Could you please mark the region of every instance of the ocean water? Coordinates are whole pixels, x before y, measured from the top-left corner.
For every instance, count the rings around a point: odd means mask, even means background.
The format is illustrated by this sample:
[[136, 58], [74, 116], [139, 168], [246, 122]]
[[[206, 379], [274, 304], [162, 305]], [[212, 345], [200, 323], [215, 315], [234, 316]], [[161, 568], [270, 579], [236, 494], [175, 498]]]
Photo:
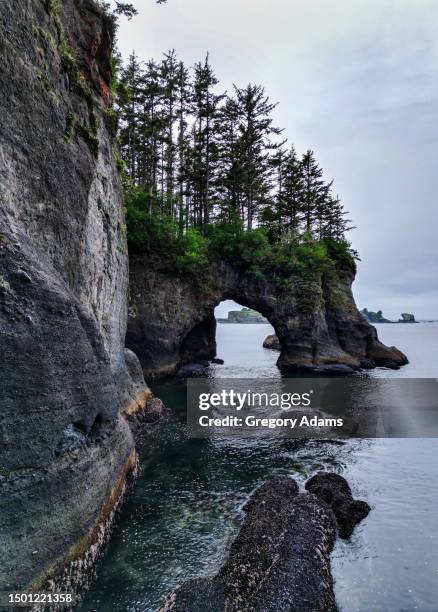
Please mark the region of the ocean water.
[[[336, 470], [348, 479], [355, 495], [370, 502], [372, 511], [348, 541], [338, 541], [331, 557], [337, 602], [343, 612], [381, 612], [436, 611], [438, 607], [438, 439], [394, 439], [327, 441], [281, 439], [277, 440], [234, 442], [223, 439], [189, 439], [186, 427], [186, 399], [184, 383], [171, 381], [154, 385], [154, 391], [173, 412], [168, 421], [142, 434], [138, 447], [142, 469], [135, 490], [123, 507], [108, 548], [98, 567], [97, 577], [79, 608], [82, 612], [101, 611], [152, 611], [157, 609], [167, 593], [186, 578], [216, 573], [242, 520], [241, 507], [254, 489], [273, 474], [290, 474], [302, 485], [311, 474], [320, 469]], [[268, 324], [223, 325], [217, 325], [218, 355], [225, 360], [224, 366], [212, 366], [212, 377], [281, 378], [275, 364], [278, 353], [262, 348], [262, 339], [273, 330]], [[438, 323], [412, 325], [378, 325], [379, 335], [383, 342], [396, 345], [408, 355], [411, 364], [397, 371], [377, 369], [367, 375], [374, 377], [438, 378]]]

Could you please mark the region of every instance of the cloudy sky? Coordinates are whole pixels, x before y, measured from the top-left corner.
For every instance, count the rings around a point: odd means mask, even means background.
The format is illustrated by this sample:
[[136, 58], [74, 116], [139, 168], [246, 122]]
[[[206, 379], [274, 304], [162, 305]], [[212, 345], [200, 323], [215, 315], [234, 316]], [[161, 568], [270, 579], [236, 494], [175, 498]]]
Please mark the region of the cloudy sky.
[[414, 312], [418, 318], [438, 318], [438, 1], [428, 0], [169, 0], [167, 5], [157, 5], [151, 0], [133, 0], [141, 15], [130, 22], [124, 20], [119, 31], [119, 46], [125, 58], [134, 49], [142, 59], [158, 58], [163, 51], [174, 48], [188, 66], [203, 58], [207, 50], [224, 89], [230, 89], [233, 83], [243, 86], [249, 82], [263, 84], [272, 100], [279, 102], [275, 115], [276, 122], [299, 151], [313, 148], [328, 178], [335, 178], [335, 187], [357, 227], [350, 235], [353, 245], [360, 253], [359, 272], [354, 288], [357, 304], [373, 310], [382, 309], [387, 316], [397, 318], [401, 312]]

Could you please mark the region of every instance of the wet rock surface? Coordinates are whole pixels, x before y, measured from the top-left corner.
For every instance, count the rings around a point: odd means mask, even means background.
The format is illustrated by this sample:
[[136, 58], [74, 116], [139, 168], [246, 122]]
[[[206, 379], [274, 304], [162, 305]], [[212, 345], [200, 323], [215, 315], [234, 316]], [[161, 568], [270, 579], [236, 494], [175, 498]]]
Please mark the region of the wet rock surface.
[[360, 500], [354, 500], [352, 494], [349, 484], [342, 476], [332, 473], [320, 472], [307, 481], [305, 486], [306, 490], [315, 495], [327, 503], [332, 509], [337, 520], [339, 535], [342, 538], [350, 538], [356, 525], [368, 515], [371, 509], [369, 505], [364, 501]]
[[281, 346], [280, 342], [278, 338], [275, 334], [269, 334], [265, 339], [263, 343], [263, 347], [268, 349], [281, 351]]
[[131, 414], [126, 416], [126, 419], [134, 433], [138, 433], [139, 429], [144, 425], [154, 425], [160, 422], [169, 415], [169, 411], [165, 406], [161, 399], [154, 397], [150, 397], [146, 402], [145, 406]]
[[127, 310], [128, 263], [120, 182], [115, 160], [114, 135], [107, 111], [109, 100], [112, 25], [92, 0], [66, 0], [62, 3], [4, 0], [0, 4], [0, 88], [0, 247], [0, 589], [40, 588], [50, 578], [62, 572], [67, 559], [78, 558], [98, 540], [98, 525], [103, 522], [107, 527], [128, 471], [134, 467], [132, 434], [119, 412], [145, 386], [140, 367], [135, 383], [128, 369], [124, 350]]
[[244, 508], [245, 518], [239, 534], [232, 545], [227, 559], [216, 576], [192, 579], [177, 587], [165, 600], [161, 612], [194, 612], [204, 608], [214, 612], [235, 611], [335, 612], [337, 607], [334, 595], [330, 563], [330, 555], [339, 529], [346, 529], [346, 518], [338, 512], [339, 524], [334, 512], [333, 499], [342, 497], [350, 503], [348, 514], [353, 515], [351, 506], [353, 502], [348, 484], [343, 478], [335, 474], [319, 474], [307, 482], [316, 493], [300, 494], [297, 483], [291, 478], [278, 476], [263, 484], [252, 496]]

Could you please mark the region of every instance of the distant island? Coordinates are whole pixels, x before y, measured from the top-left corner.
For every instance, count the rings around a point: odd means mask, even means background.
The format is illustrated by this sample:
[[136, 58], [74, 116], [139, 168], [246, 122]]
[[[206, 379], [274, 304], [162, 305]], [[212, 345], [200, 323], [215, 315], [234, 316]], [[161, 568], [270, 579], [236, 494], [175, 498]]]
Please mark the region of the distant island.
[[228, 311], [228, 318], [218, 318], [217, 321], [223, 323], [268, 323], [267, 319], [258, 312], [249, 308], [245, 307], [238, 311]]
[[370, 311], [366, 308], [365, 308], [359, 312], [366, 318], [368, 322], [373, 323], [417, 323], [414, 314], [408, 313], [401, 313], [401, 318], [397, 321], [392, 321], [383, 317], [382, 309], [377, 311], [378, 312]]

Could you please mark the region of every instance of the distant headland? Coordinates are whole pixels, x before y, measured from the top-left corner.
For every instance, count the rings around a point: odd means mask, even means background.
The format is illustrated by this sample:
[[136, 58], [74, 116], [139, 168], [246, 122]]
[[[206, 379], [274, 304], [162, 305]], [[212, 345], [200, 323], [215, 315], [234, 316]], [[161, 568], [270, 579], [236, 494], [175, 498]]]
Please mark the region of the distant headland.
[[401, 318], [397, 321], [392, 321], [383, 317], [382, 309], [376, 312], [370, 311], [366, 308], [365, 308], [359, 312], [366, 318], [368, 322], [373, 323], [417, 323], [414, 314], [408, 313], [401, 313]]
[[267, 319], [258, 312], [252, 309], [245, 307], [238, 311], [228, 311], [228, 318], [218, 318], [217, 321], [221, 323], [268, 323]]

